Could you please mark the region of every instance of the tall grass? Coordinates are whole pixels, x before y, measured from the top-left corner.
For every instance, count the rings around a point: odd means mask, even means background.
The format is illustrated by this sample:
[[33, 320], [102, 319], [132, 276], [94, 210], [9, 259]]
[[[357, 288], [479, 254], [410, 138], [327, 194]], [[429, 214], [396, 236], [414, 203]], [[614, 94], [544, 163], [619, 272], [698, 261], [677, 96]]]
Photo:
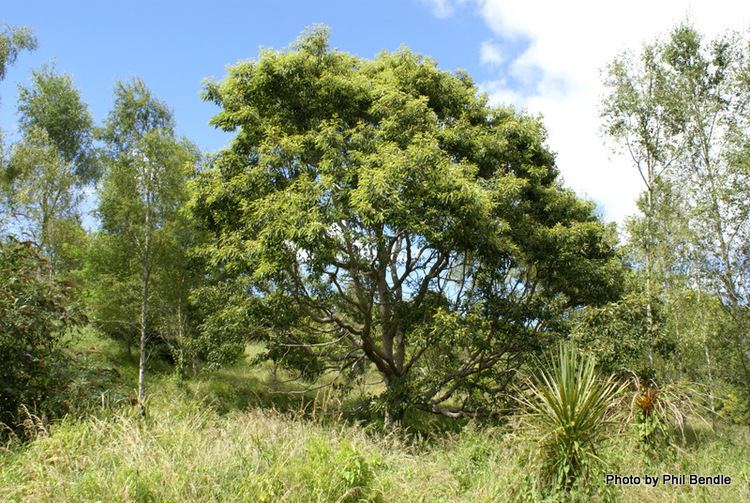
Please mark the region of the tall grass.
[[[513, 424], [496, 428], [473, 423], [443, 436], [415, 438], [407, 434], [384, 434], [368, 423], [358, 424], [342, 419], [339, 401], [322, 394], [300, 403], [300, 408], [268, 396], [269, 383], [260, 370], [241, 365], [180, 383], [166, 375], [152, 375], [149, 415], [145, 420], [125, 401], [118, 401], [94, 416], [78, 419], [72, 416], [41, 429], [31, 443], [0, 445], [0, 502], [10, 502], [277, 502], [379, 501], [388, 502], [459, 502], [540, 501], [543, 496], [528, 490], [525, 480], [530, 472], [526, 448], [536, 446], [536, 439], [528, 441]], [[746, 462], [750, 438], [743, 429], [731, 429], [716, 437], [708, 427], [690, 436], [676, 457], [648, 462], [638, 449], [637, 436], [605, 439], [596, 454], [607, 460], [615, 473], [725, 473], [733, 478], [732, 486], [603, 487], [602, 479], [591, 479], [591, 501], [601, 501], [610, 493], [612, 501], [657, 503], [705, 501], [750, 502], [750, 467]], [[117, 357], [118, 351], [105, 351], [100, 357]], [[232, 391], [224, 385], [231, 376]], [[136, 376], [122, 368], [129, 380]]]

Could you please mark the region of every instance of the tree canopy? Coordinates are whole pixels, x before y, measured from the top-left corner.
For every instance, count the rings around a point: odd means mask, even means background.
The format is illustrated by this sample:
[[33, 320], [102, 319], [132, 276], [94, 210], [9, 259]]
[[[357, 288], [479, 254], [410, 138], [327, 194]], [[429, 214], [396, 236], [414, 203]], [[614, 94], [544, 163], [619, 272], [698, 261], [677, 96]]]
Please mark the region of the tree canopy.
[[566, 309], [616, 297], [620, 278], [612, 233], [595, 216], [594, 207], [560, 185], [553, 155], [544, 146], [545, 132], [539, 121], [510, 109], [491, 107], [466, 74], [442, 72], [434, 61], [404, 49], [367, 60], [329, 48], [326, 29], [314, 29], [305, 34], [287, 51], [263, 51], [257, 60], [233, 65], [224, 81], [207, 84], [204, 95], [223, 109], [211, 122], [219, 128], [237, 133], [229, 148], [219, 152], [199, 181], [194, 210], [216, 237], [206, 251], [222, 282], [235, 285], [227, 310], [245, 304], [254, 331], [268, 335], [271, 350], [281, 360], [306, 371], [351, 370], [363, 359], [375, 365], [387, 384], [386, 402], [397, 417], [410, 405], [451, 415], [475, 412], [484, 398], [499, 396], [526, 355], [560, 331]]
[[74, 165], [78, 184], [84, 184], [96, 176], [96, 163], [92, 147], [93, 135], [93, 120], [87, 106], [82, 100], [69, 75], [56, 73], [53, 68], [47, 67], [37, 71], [32, 71], [32, 86], [19, 86], [19, 102], [18, 107], [20, 128], [26, 135], [36, 129], [44, 131], [65, 161]]

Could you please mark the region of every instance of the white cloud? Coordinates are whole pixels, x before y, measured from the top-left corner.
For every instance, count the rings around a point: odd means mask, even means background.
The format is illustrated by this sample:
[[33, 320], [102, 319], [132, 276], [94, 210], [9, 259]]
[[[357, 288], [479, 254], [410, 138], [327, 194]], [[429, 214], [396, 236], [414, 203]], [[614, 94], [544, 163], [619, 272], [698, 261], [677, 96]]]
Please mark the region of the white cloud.
[[525, 108], [525, 100], [522, 94], [510, 88], [504, 80], [482, 82], [478, 84], [480, 92], [487, 93], [491, 105], [495, 106], [506, 105], [511, 105], [518, 109]]
[[447, 18], [453, 14], [457, 6], [466, 3], [467, 0], [420, 0], [424, 3], [428, 4], [431, 8], [434, 15], [439, 18]]
[[490, 66], [497, 66], [501, 64], [506, 60], [501, 49], [498, 44], [490, 40], [485, 40], [480, 47], [480, 63]]
[[[712, 37], [728, 29], [739, 30], [746, 34], [750, 23], [750, 2], [733, 0], [695, 1], [682, 0], [613, 2], [578, 0], [558, 1], [476, 0], [480, 14], [498, 39], [528, 40], [528, 47], [509, 64], [510, 76], [522, 84], [521, 89], [509, 90], [503, 75], [495, 81], [483, 83], [481, 87], [489, 93], [494, 102], [510, 102], [525, 108], [532, 113], [541, 113], [549, 133], [549, 145], [558, 155], [558, 163], [566, 183], [579, 193], [603, 204], [606, 218], [622, 222], [627, 215], [635, 212], [635, 200], [641, 189], [640, 180], [634, 168], [623, 157], [611, 156], [599, 133], [598, 104], [603, 92], [600, 70], [620, 52], [627, 49], [637, 51], [643, 42], [665, 34], [681, 21], [690, 20], [706, 37]], [[480, 58], [485, 58], [485, 43], [480, 48]]]

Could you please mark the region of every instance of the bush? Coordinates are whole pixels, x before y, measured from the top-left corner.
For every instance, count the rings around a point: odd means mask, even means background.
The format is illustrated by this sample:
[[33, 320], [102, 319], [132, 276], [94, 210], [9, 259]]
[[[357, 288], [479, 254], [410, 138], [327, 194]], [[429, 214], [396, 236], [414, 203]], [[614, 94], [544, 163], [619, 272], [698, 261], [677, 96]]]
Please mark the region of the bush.
[[0, 421], [10, 426], [18, 425], [23, 416], [29, 417], [29, 410], [38, 415], [44, 412], [44, 403], [50, 396], [49, 390], [58, 383], [61, 370], [59, 349], [61, 336], [71, 327], [77, 326], [85, 322], [85, 316], [75, 300], [73, 285], [55, 274], [47, 261], [32, 243], [8, 239], [0, 244]]
[[668, 453], [667, 447], [675, 445], [676, 441], [675, 435], [679, 433], [684, 442], [685, 436], [685, 426], [688, 417], [701, 422], [706, 426], [710, 424], [704, 417], [694, 398], [700, 395], [697, 389], [684, 382], [675, 382], [659, 385], [652, 380], [647, 381], [634, 376], [632, 380], [632, 393], [629, 422], [633, 424], [638, 438], [643, 448], [651, 457]]
[[299, 465], [293, 467], [289, 474], [299, 485], [298, 491], [306, 496], [302, 498], [311, 501], [337, 501], [341, 502], [372, 501], [379, 501], [379, 496], [372, 486], [374, 475], [373, 464], [378, 465], [377, 460], [369, 460], [346, 440], [341, 440], [338, 446], [331, 446], [328, 440], [313, 437], [308, 440], [306, 447], [306, 457], [298, 459]]

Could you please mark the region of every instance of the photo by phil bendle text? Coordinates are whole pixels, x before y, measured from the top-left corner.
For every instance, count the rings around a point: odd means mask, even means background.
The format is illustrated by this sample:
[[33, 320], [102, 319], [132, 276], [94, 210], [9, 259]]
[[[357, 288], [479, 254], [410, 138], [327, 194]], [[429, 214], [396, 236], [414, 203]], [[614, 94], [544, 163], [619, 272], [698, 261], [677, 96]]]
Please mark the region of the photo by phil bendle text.
[[[661, 477], [661, 484], [666, 485], [731, 485], [732, 481], [730, 476], [722, 474], [707, 476], [695, 474], [663, 474]], [[645, 475], [644, 478], [634, 475], [627, 475], [605, 474], [605, 483], [615, 485], [640, 485], [643, 481], [647, 485], [657, 486], [659, 480], [658, 476]]]

